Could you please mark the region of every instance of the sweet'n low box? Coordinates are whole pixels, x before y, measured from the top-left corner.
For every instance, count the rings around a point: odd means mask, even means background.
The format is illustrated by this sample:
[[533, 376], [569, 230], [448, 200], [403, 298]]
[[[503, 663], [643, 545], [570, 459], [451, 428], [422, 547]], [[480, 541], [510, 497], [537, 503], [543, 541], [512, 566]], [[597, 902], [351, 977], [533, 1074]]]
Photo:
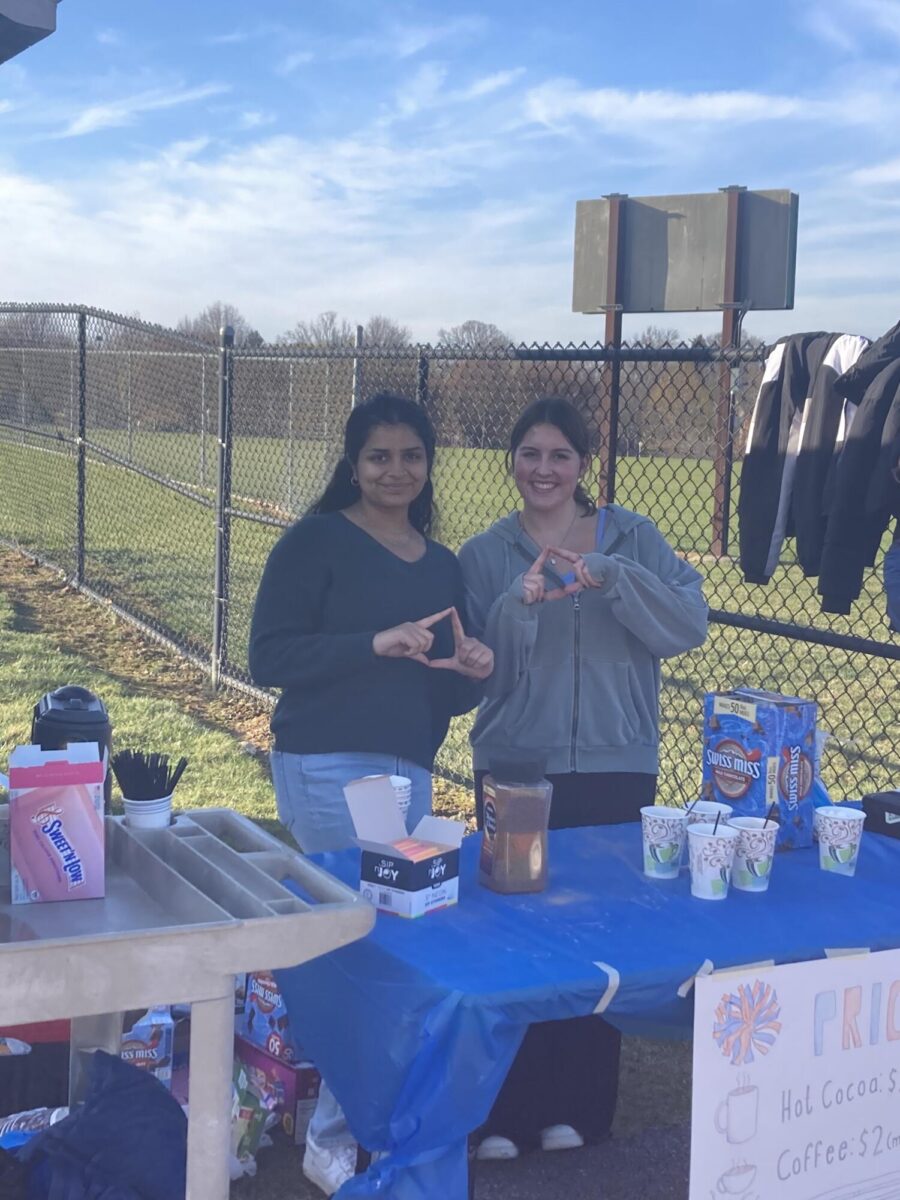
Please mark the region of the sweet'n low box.
[[356, 841], [361, 848], [360, 891], [377, 909], [408, 918], [423, 916], [455, 904], [458, 900], [459, 848], [466, 828], [462, 822], [430, 816], [422, 817], [412, 834], [407, 833], [389, 776], [383, 775], [353, 781], [343, 789], [356, 830]]
[[104, 786], [105, 766], [97, 743], [72, 743], [66, 749], [46, 751], [37, 745], [16, 746], [9, 758], [9, 811], [11, 898], [14, 904], [100, 898], [105, 895]]

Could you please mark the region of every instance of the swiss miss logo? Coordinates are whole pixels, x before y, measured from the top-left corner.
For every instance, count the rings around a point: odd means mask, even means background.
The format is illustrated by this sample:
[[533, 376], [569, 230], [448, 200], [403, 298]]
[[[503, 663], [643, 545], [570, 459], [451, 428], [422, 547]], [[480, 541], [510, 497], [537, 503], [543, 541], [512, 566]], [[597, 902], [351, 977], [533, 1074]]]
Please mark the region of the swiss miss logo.
[[154, 1062], [159, 1058], [159, 1038], [155, 1042], [131, 1041], [123, 1042], [119, 1056], [124, 1060], [139, 1065]]
[[280, 991], [274, 979], [268, 975], [256, 975], [251, 981], [250, 998], [254, 999], [260, 1011], [268, 1013], [273, 1011], [282, 1004]]
[[778, 779], [780, 793], [785, 799], [789, 809], [794, 809], [809, 793], [812, 787], [814, 771], [810, 757], [804, 753], [799, 745], [787, 745], [782, 748], [782, 760], [779, 766]]
[[746, 795], [755, 781], [761, 778], [762, 770], [762, 750], [756, 749], [748, 752], [740, 742], [730, 738], [725, 738], [706, 748], [706, 761], [711, 770], [716, 785], [723, 795], [732, 799], [738, 799]]

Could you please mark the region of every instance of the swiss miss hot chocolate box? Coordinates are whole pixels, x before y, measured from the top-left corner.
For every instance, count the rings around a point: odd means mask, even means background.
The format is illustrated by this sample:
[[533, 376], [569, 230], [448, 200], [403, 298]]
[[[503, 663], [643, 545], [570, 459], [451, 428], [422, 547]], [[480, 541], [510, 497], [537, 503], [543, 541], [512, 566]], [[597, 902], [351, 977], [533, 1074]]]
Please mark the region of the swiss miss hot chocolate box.
[[765, 816], [775, 803], [774, 816], [780, 825], [776, 844], [783, 849], [811, 846], [813, 823], [813, 786], [816, 768], [815, 743], [817, 708], [816, 702], [756, 689], [740, 688], [727, 692], [707, 693], [704, 704], [703, 755], [703, 797], [732, 805], [736, 815]]

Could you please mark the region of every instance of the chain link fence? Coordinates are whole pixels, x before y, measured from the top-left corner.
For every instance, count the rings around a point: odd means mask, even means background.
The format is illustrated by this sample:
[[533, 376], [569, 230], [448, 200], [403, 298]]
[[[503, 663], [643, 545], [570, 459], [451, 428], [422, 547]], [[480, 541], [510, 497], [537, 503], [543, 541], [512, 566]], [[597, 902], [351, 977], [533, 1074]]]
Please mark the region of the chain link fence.
[[[510, 430], [525, 404], [542, 395], [564, 396], [581, 408], [595, 437], [594, 493], [651, 516], [672, 545], [703, 572], [713, 620], [705, 647], [663, 664], [661, 792], [668, 798], [697, 796], [701, 771], [702, 696], [708, 690], [746, 684], [817, 699], [821, 726], [831, 733], [821, 767], [834, 795], [845, 796], [894, 784], [900, 776], [899, 643], [888, 634], [877, 562], [850, 617], [821, 614], [815, 580], [804, 577], [789, 543], [768, 587], [746, 585], [736, 559], [740, 456], [765, 354], [757, 349], [729, 354], [707, 345], [641, 347], [494, 347], [471, 354], [445, 347], [241, 348], [214, 346], [156, 326], [91, 309], [0, 304], [0, 540], [62, 570], [77, 585], [205, 667], [215, 681], [248, 688], [247, 644], [254, 597], [266, 558], [278, 535], [316, 498], [341, 449], [344, 422], [353, 404], [385, 388], [416, 398], [427, 410], [439, 436], [435, 475], [439, 539], [454, 548], [518, 504], [504, 458]], [[467, 718], [459, 718], [441, 752], [440, 772], [464, 784], [471, 779]]]

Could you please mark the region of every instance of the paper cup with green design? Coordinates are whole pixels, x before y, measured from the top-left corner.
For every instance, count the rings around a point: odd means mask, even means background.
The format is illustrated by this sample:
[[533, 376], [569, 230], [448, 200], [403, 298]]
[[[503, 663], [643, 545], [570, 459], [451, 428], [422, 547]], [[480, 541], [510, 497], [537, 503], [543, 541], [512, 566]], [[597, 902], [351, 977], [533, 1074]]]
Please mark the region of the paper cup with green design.
[[849, 877], [855, 874], [865, 815], [863, 811], [843, 805], [821, 807], [816, 810], [814, 821], [819, 844], [819, 861], [821, 869]]
[[[714, 823], [718, 815], [720, 821], [720, 825], [726, 822], [733, 812], [732, 806], [722, 802], [700, 799], [687, 806], [687, 826], [702, 823]], [[682, 861], [687, 863], [687, 852], [688, 840], [686, 836], [685, 841], [685, 850]]]
[[678, 876], [684, 843], [686, 824], [686, 813], [684, 809], [661, 806], [645, 806], [641, 810], [644, 874], [653, 879], [672, 879]]
[[723, 900], [727, 896], [738, 835], [738, 831], [720, 819], [717, 823], [697, 823], [687, 827], [691, 878], [691, 892], [694, 897], [711, 900]]
[[738, 831], [738, 836], [732, 869], [731, 884], [735, 889], [751, 892], [762, 892], [768, 889], [774, 856], [776, 835], [779, 828], [777, 822], [760, 817], [731, 817], [728, 824]]

